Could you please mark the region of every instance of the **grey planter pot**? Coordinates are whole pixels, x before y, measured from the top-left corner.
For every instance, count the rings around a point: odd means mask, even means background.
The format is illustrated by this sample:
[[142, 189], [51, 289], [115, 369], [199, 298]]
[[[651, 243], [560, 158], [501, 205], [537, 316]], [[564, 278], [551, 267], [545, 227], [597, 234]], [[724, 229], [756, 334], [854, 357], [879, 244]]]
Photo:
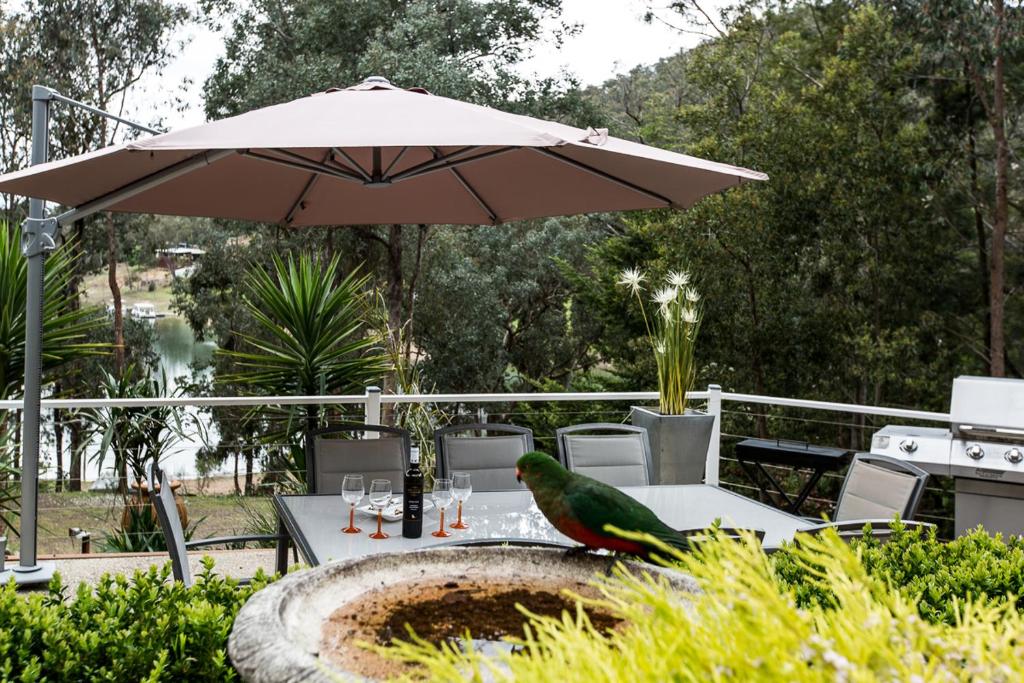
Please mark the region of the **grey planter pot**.
[[654, 409], [634, 405], [632, 409], [632, 425], [647, 428], [652, 452], [654, 484], [698, 484], [703, 482], [707, 458], [715, 417], [702, 412], [689, 410], [683, 415], [664, 415]]

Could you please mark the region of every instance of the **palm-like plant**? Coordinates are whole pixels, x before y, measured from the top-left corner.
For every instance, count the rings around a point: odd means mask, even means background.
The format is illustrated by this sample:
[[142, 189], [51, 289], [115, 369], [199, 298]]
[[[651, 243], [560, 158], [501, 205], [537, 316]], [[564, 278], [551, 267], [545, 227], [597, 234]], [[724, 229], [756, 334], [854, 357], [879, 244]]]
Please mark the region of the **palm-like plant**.
[[[254, 331], [236, 333], [241, 342], [239, 349], [219, 351], [234, 363], [235, 371], [221, 376], [218, 381], [247, 385], [267, 395], [315, 395], [360, 392], [368, 383], [379, 380], [391, 366], [380, 348], [381, 340], [368, 324], [375, 301], [368, 288], [369, 278], [354, 272], [342, 278], [337, 256], [324, 263], [319, 257], [306, 255], [282, 257], [274, 255], [270, 272], [258, 267], [251, 269], [246, 279], [243, 302], [255, 322]], [[307, 406], [303, 419], [297, 419], [294, 411], [285, 411], [285, 427], [270, 434], [271, 440], [280, 441], [282, 437], [293, 443], [296, 435], [315, 426], [321, 416], [317, 406]], [[294, 447], [292, 451], [296, 473], [301, 477], [305, 467], [302, 451]], [[267, 417], [275, 408], [267, 407], [252, 416]]]
[[[44, 374], [49, 377], [59, 368], [70, 361], [85, 356], [103, 353], [106, 345], [86, 342], [91, 332], [104, 324], [104, 317], [97, 315], [96, 308], [76, 308], [76, 301], [68, 285], [74, 275], [75, 259], [73, 251], [66, 244], [47, 257], [44, 279], [43, 335], [42, 340]], [[20, 396], [24, 379], [25, 337], [25, 315], [27, 292], [27, 261], [21, 253], [19, 236], [0, 224], [0, 398], [8, 399]]]
[[[69, 286], [76, 265], [74, 253], [66, 244], [50, 255], [46, 262], [44, 274], [45, 303], [43, 312], [42, 365], [44, 381], [53, 380], [56, 372], [75, 359], [102, 353], [106, 345], [86, 342], [91, 332], [105, 323], [95, 309], [77, 308], [75, 298]], [[0, 399], [15, 399], [22, 396], [24, 376], [27, 284], [27, 261], [22, 255], [19, 234], [0, 222]], [[0, 415], [0, 534], [5, 524], [14, 531], [14, 519], [17, 515], [17, 488], [13, 482], [16, 471], [13, 466], [16, 451], [12, 431], [18, 424], [11, 414]]]

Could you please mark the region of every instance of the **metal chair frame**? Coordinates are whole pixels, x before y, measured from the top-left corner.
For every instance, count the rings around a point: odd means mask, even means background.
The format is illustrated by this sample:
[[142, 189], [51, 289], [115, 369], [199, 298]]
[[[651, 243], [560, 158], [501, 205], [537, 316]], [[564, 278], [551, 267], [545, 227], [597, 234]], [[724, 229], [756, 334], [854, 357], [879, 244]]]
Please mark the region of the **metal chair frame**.
[[309, 493], [314, 494], [320, 493], [316, 477], [316, 461], [317, 457], [315, 443], [317, 437], [338, 433], [353, 434], [370, 432], [402, 439], [404, 468], [408, 470], [411, 451], [411, 433], [405, 429], [383, 425], [372, 425], [360, 423], [345, 422], [331, 425], [307, 433], [305, 453], [306, 457], [307, 489]]
[[[193, 585], [188, 562], [187, 550], [210, 546], [261, 541], [279, 541], [283, 538], [278, 534], [257, 534], [217, 537], [191, 541], [184, 541], [184, 531], [167, 475], [155, 462], [149, 466], [148, 479], [150, 499], [156, 509], [158, 519], [170, 556], [173, 577], [187, 586]], [[283, 574], [287, 571], [287, 566], [282, 567], [279, 558], [276, 571]], [[240, 579], [239, 584], [248, 584], [250, 579]]]
[[[850, 464], [850, 468], [841, 488], [835, 507], [836, 512], [846, 492], [849, 479], [849, 473], [858, 461], [870, 464], [899, 473], [913, 475], [916, 479], [915, 486], [903, 510], [898, 513], [902, 520], [912, 520], [920, 504], [929, 475], [927, 472], [916, 466], [896, 458], [879, 454], [859, 453], [854, 456]], [[837, 524], [847, 524], [845, 521]]]

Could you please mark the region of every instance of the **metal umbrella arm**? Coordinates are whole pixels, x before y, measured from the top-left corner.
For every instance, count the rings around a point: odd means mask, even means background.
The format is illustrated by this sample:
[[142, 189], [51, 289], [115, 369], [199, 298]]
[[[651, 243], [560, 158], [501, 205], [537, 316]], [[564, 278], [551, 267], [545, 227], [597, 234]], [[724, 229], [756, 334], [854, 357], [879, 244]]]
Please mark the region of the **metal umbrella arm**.
[[[212, 157], [220, 158], [217, 152], [197, 155], [56, 216], [46, 217], [44, 200], [29, 199], [29, 217], [22, 223], [22, 251], [27, 260], [26, 322], [25, 346], [20, 533], [19, 563], [8, 572], [0, 572], [0, 581], [6, 582], [12, 575], [19, 585], [46, 583], [54, 576], [54, 563], [39, 563], [37, 555], [38, 484], [40, 439], [40, 408], [42, 376], [42, 346], [45, 256], [56, 247], [56, 239], [61, 226], [92, 215], [139, 193], [213, 161]], [[47, 161], [49, 109], [51, 101], [58, 101], [116, 121], [147, 133], [160, 134], [157, 130], [64, 96], [51, 88], [35, 85], [32, 90], [32, 141], [30, 163], [36, 165]]]

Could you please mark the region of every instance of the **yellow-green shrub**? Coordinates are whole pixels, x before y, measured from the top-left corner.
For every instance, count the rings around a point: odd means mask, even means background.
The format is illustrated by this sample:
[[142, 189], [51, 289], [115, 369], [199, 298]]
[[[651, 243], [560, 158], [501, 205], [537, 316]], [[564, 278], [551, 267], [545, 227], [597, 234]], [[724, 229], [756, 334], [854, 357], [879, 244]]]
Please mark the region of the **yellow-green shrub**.
[[922, 620], [913, 602], [879, 576], [870, 576], [854, 552], [833, 535], [808, 540], [790, 552], [793, 559], [803, 565], [805, 581], [827, 585], [835, 598], [834, 608], [817, 605], [800, 608], [793, 592], [778, 580], [767, 557], [753, 540], [743, 543], [721, 538], [704, 544], [691, 555], [671, 554], [697, 580], [704, 592], [684, 599], [650, 578], [634, 578], [621, 571], [598, 581], [604, 608], [628, 620], [628, 627], [612, 635], [596, 633], [582, 611], [556, 619], [533, 619], [521, 653], [493, 659], [449, 645], [438, 648], [423, 642], [405, 643], [392, 650], [391, 656], [420, 664], [429, 680], [504, 680], [596, 683], [602, 681], [946, 681], [1015, 681], [1024, 678], [1024, 621], [1011, 602], [958, 604], [959, 620], [954, 626]]

